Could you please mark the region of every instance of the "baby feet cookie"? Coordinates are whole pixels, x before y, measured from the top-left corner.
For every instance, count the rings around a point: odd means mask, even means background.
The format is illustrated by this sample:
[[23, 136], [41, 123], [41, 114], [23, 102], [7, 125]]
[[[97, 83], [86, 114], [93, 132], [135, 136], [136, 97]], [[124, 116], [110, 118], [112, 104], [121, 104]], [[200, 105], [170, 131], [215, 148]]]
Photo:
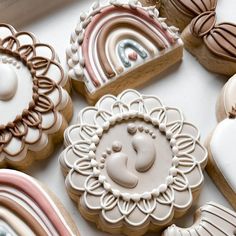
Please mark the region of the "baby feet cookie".
[[79, 22], [72, 34], [69, 48], [67, 50], [67, 59], [69, 70], [69, 75], [76, 90], [84, 96], [90, 104], [94, 104], [100, 97], [106, 94], [112, 94], [116, 95], [128, 88], [133, 88], [142, 85], [161, 72], [182, 59], [183, 45], [175, 27], [168, 27], [163, 18], [159, 18], [159, 13], [157, 9], [152, 7], [144, 7], [136, 0], [125, 1], [119, 0], [111, 0], [110, 2], [106, 1], [102, 4], [98, 3], [94, 3], [89, 12], [81, 14]]
[[78, 124], [70, 126], [65, 133], [65, 142], [66, 148], [60, 156], [60, 162], [63, 172], [66, 177], [66, 187], [71, 198], [77, 202], [81, 214], [88, 220], [96, 223], [99, 229], [112, 233], [123, 233], [129, 235], [141, 235], [150, 230], [160, 230], [165, 226], [171, 223], [174, 217], [180, 217], [188, 210], [199, 193], [204, 179], [202, 171], [207, 161], [207, 150], [199, 143], [199, 133], [196, 127], [184, 119], [182, 114], [178, 109], [164, 106], [162, 102], [156, 97], [143, 95], [134, 90], [126, 90], [116, 97], [112, 95], [103, 96], [94, 107], [87, 107], [80, 112]]
[[209, 152], [209, 160], [207, 166], [207, 170], [209, 174], [223, 194], [236, 210], [236, 175], [234, 161], [235, 163], [234, 150], [236, 138], [235, 134], [236, 132], [236, 110], [234, 107], [228, 117], [220, 122], [207, 140], [207, 144]]
[[174, 225], [170, 226], [167, 230], [164, 231], [163, 236], [214, 236], [235, 236], [236, 232], [236, 212], [230, 210], [220, 205], [213, 202], [210, 202], [198, 210], [195, 215], [195, 221], [192, 227], [186, 228], [181, 228]]
[[236, 105], [236, 92], [235, 94], [236, 88], [236, 75], [235, 75], [231, 77], [224, 86], [221, 92], [217, 102], [216, 109], [217, 120], [220, 121], [228, 117], [232, 111], [232, 110]]
[[0, 174], [0, 235], [10, 236], [11, 235], [24, 235], [31, 236], [29, 235], [52, 236], [80, 236], [76, 226], [62, 205], [56, 197], [30, 176], [17, 171], [6, 169], [1, 169]]
[[209, 11], [201, 14], [192, 20], [182, 33], [182, 38], [185, 44], [185, 48], [198, 59], [199, 62], [207, 69], [212, 72], [230, 76], [234, 75], [236, 72], [236, 25], [232, 23], [216, 23], [216, 15], [215, 11]]
[[31, 164], [34, 160], [46, 158], [53, 150], [57, 142], [62, 141], [64, 129], [67, 127], [67, 121], [72, 117], [72, 105], [71, 100], [67, 92], [63, 87], [69, 88], [69, 84], [67, 78], [64, 74], [63, 70], [59, 63], [54, 50], [51, 46], [39, 42], [32, 33], [24, 32], [17, 32], [12, 26], [4, 24], [0, 24], [0, 121], [0, 167], [9, 166], [16, 168], [25, 168]]

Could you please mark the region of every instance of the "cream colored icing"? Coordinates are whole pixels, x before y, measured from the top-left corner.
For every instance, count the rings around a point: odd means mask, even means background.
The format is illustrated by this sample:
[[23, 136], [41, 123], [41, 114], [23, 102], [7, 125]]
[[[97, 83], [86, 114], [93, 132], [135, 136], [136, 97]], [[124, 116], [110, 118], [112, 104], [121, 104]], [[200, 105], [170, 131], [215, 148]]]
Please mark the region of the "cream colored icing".
[[0, 161], [10, 160], [17, 162], [23, 160], [27, 153], [27, 150], [38, 151], [42, 150], [48, 144], [48, 134], [53, 134], [59, 130], [61, 126], [63, 118], [60, 112], [67, 105], [69, 97], [67, 92], [61, 86], [66, 84], [67, 80], [62, 69], [58, 63], [57, 57], [53, 49], [48, 45], [39, 43], [32, 34], [25, 32], [16, 32], [14, 28], [5, 24], [0, 24], [0, 82], [1, 86], [0, 91], [0, 124], [1, 128], [0, 139], [1, 152], [0, 153]]
[[153, 224], [160, 224], [164, 225], [172, 219], [175, 207], [184, 211], [192, 205], [192, 191], [198, 191], [203, 181], [202, 168], [206, 165], [207, 155], [206, 149], [199, 143], [199, 133], [195, 126], [185, 121], [181, 112], [177, 109], [164, 106], [157, 97], [143, 95], [134, 90], [126, 90], [117, 97], [110, 95], [106, 95], [99, 100], [95, 107], [88, 107], [79, 112], [79, 124], [71, 126], [65, 131], [65, 143], [67, 147], [60, 156], [60, 162], [63, 169], [68, 173], [66, 180], [67, 188], [73, 195], [82, 197], [81, 206], [95, 213], [100, 212], [103, 219], [107, 222], [114, 224], [122, 222], [135, 227], [142, 225], [151, 219]]
[[[103, 3], [94, 3], [88, 12], [81, 14], [79, 22], [71, 35], [71, 43], [66, 52], [69, 69], [69, 76], [75, 80], [84, 81], [85, 84], [89, 92], [93, 93], [100, 87], [117, 79], [124, 73], [150, 60], [155, 57], [159, 57], [165, 53], [178, 45], [182, 45], [182, 42], [177, 33], [178, 29], [172, 26], [168, 27], [165, 22], [164, 18], [159, 17], [159, 11], [154, 7], [143, 7], [139, 1], [124, 1], [120, 0], [118, 1], [103, 1]], [[143, 26], [139, 28], [150, 29], [165, 45], [165, 50], [159, 50], [144, 33], [141, 33], [129, 26], [121, 26], [116, 28], [110, 32], [105, 43], [107, 60], [116, 73], [112, 78], [108, 78], [105, 72], [101, 67], [99, 57], [101, 48], [98, 47], [97, 42], [98, 42], [97, 38], [102, 28], [117, 18], [131, 21], [139, 22]], [[143, 48], [151, 48], [151, 52], [145, 60], [141, 59], [138, 55], [138, 60], [134, 61], [131, 61], [131, 67], [127, 68], [124, 67], [118, 58], [117, 47], [122, 38], [126, 40], [130, 38], [140, 43]], [[100, 19], [93, 28], [88, 38], [84, 41], [85, 34], [89, 27], [103, 11], [105, 11], [110, 7], [115, 7], [111, 14], [106, 15]], [[154, 22], [160, 27], [158, 28], [139, 15], [143, 13], [148, 14], [150, 20], [154, 20]], [[84, 48], [83, 43], [88, 43], [88, 56], [84, 52]], [[128, 9], [132, 9], [133, 14], [125, 12]], [[85, 64], [85, 60], [89, 61], [91, 67]], [[130, 47], [126, 50], [129, 55]], [[93, 81], [93, 77], [96, 77], [96, 82]], [[91, 78], [90, 71], [94, 74]]]
[[233, 107], [235, 107], [236, 103], [236, 92], [235, 94], [236, 88], [236, 75], [232, 76], [225, 85], [223, 92], [223, 96], [224, 110], [227, 115], [231, 112]]
[[0, 79], [0, 100], [8, 100], [14, 96], [17, 89], [18, 79], [16, 74], [14, 70], [9, 66], [0, 64], [0, 72], [1, 70]]
[[181, 228], [174, 225], [170, 226], [169, 228], [164, 231], [163, 236], [234, 236], [236, 231], [236, 213], [220, 205], [213, 202], [209, 202], [209, 203], [200, 208], [196, 213], [195, 221], [192, 227], [186, 228]]
[[236, 120], [227, 118], [219, 123], [213, 133], [211, 139], [210, 144], [210, 148], [212, 156], [216, 164], [220, 171], [227, 181], [227, 182], [231, 187], [236, 194], [236, 178], [235, 167], [233, 164], [235, 160], [234, 153], [234, 146], [236, 139]]

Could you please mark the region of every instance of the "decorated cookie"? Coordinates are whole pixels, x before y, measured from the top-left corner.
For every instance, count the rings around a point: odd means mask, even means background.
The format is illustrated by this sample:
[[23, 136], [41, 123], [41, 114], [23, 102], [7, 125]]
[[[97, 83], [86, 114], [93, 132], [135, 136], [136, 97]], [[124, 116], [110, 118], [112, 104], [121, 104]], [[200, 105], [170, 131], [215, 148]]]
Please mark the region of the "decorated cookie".
[[234, 150], [236, 139], [235, 132], [236, 134], [236, 109], [233, 108], [228, 117], [222, 121], [218, 124], [213, 132], [210, 136], [207, 141], [207, 145], [209, 150], [209, 161], [207, 166], [207, 170], [210, 176], [211, 176], [215, 183], [219, 188], [235, 209], [236, 209], [236, 179], [235, 164]]
[[216, 113], [218, 121], [220, 121], [228, 117], [230, 114], [232, 110], [236, 105], [236, 75], [234, 75], [234, 76], [230, 78], [223, 88], [218, 99], [218, 101], [216, 107]]
[[159, 230], [171, 222], [173, 218], [182, 216], [192, 204], [199, 193], [203, 182], [203, 176], [202, 172], [207, 160], [207, 153], [204, 147], [199, 143], [199, 132], [195, 126], [185, 121], [182, 114], [178, 109], [164, 106], [157, 97], [143, 95], [134, 90], [126, 90], [117, 97], [110, 95], [103, 96], [94, 107], [88, 107], [79, 112], [79, 123], [69, 127], [65, 133], [65, 143], [67, 147], [60, 156], [61, 167], [66, 177], [66, 187], [71, 198], [77, 202], [81, 213], [85, 218], [96, 223], [103, 230], [112, 233], [124, 233], [128, 235], [141, 235], [150, 230]]
[[116, 95], [127, 88], [133, 88], [141, 85], [172, 65], [181, 60], [183, 51], [183, 45], [175, 27], [168, 27], [163, 18], [159, 18], [159, 13], [157, 9], [152, 7], [145, 8], [136, 0], [125, 1], [119, 0], [111, 0], [110, 3], [104, 2], [104, 4], [94, 3], [89, 12], [80, 14], [80, 20], [71, 36], [70, 46], [67, 50], [67, 60], [69, 68], [69, 75], [76, 90], [83, 94], [90, 104], [94, 104], [103, 94], [112, 94]]
[[217, 3], [217, 0], [141, 0], [141, 1], [145, 6], [149, 6], [151, 4], [155, 6], [160, 9], [160, 15], [167, 18], [167, 22], [168, 24], [172, 24], [176, 26], [182, 31], [191, 21], [194, 18], [200, 14], [207, 11], [214, 11], [216, 7]]
[[24, 168], [31, 164], [33, 160], [45, 158], [52, 152], [56, 143], [62, 140], [64, 130], [67, 126], [67, 121], [72, 117], [72, 105], [71, 100], [67, 92], [62, 87], [68, 88], [68, 81], [63, 72], [53, 48], [46, 44], [40, 43], [31, 33], [25, 32], [17, 32], [12, 26], [4, 24], [0, 24], [0, 120], [0, 167], [7, 166], [11, 166], [17, 168]]
[[1, 169], [0, 172], [0, 235], [6, 236], [25, 235], [29, 236], [33, 235], [48, 236], [73, 236], [80, 235], [74, 223], [58, 199], [57, 199], [35, 180], [31, 177], [27, 175], [17, 171], [6, 169]]
[[186, 228], [181, 228], [173, 225], [163, 232], [163, 236], [235, 236], [236, 230], [236, 212], [228, 209], [216, 203], [210, 202], [198, 210], [195, 215], [195, 221], [192, 227]]
[[236, 72], [236, 25], [232, 23], [216, 23], [216, 15], [215, 11], [209, 11], [201, 14], [192, 20], [190, 24], [186, 27], [182, 34], [182, 38], [185, 44], [186, 49], [196, 57], [202, 65], [210, 71], [221, 74], [231, 76], [235, 74]]

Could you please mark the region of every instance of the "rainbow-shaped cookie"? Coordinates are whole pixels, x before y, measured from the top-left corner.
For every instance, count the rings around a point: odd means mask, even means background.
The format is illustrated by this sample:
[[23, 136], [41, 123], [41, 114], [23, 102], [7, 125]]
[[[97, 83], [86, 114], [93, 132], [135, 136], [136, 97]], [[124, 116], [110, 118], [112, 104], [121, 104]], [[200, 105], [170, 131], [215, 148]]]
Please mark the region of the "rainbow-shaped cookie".
[[143, 84], [162, 71], [179, 61], [182, 57], [183, 44], [177, 33], [178, 29], [175, 27], [168, 27], [165, 22], [165, 18], [160, 18], [158, 10], [154, 7], [144, 7], [137, 1], [120, 1], [115, 1], [105, 2], [104, 4], [94, 3], [89, 12], [80, 14], [80, 20], [72, 34], [69, 48], [67, 50], [67, 60], [69, 68], [69, 76], [71, 77], [76, 89], [85, 96], [90, 103], [94, 103], [103, 95], [107, 93], [117, 94], [126, 88], [136, 87]]

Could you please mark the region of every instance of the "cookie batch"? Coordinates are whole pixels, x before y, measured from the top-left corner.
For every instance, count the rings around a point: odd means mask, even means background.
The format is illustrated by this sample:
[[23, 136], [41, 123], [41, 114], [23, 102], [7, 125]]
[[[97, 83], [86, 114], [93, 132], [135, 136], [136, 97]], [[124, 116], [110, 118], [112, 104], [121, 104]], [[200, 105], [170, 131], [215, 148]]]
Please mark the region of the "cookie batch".
[[[236, 212], [215, 202], [208, 202], [197, 210], [192, 227], [182, 228], [176, 224], [176, 219], [180, 219], [196, 205], [204, 184], [204, 169], [231, 205], [236, 211], [236, 178], [234, 164], [234, 144], [236, 140], [236, 24], [232, 22], [217, 22], [217, 0], [162, 0], [158, 1], [136, 0], [103, 0], [92, 4], [88, 11], [80, 13], [76, 27], [71, 26], [72, 31], [65, 54], [66, 66], [61, 65], [56, 52], [52, 46], [41, 42], [30, 32], [18, 31], [12, 26], [6, 23], [0, 23], [0, 193], [0, 235], [79, 236], [79, 229], [61, 201], [61, 196], [56, 196], [42, 183], [22, 172], [50, 157], [58, 146], [64, 145], [63, 149], [58, 155], [59, 164], [54, 168], [60, 168], [65, 180], [65, 184], [61, 183], [60, 188], [66, 188], [68, 195], [78, 208], [78, 212], [74, 212], [73, 217], [81, 215], [86, 220], [93, 223], [87, 226], [112, 234], [143, 235], [151, 231], [163, 236], [224, 236], [234, 236], [236, 231]], [[159, 74], [164, 70], [166, 74], [170, 68], [184, 60], [183, 53], [185, 47], [207, 70], [230, 77], [222, 89], [216, 102], [216, 117], [218, 124], [203, 143], [200, 138], [200, 131], [192, 122], [185, 118], [184, 113], [176, 107], [167, 106], [157, 94], [144, 94], [134, 88], [143, 86], [155, 76], [157, 85]], [[71, 87], [84, 96], [88, 105], [79, 111], [77, 122], [68, 124], [73, 116], [73, 102], [70, 97]]]

